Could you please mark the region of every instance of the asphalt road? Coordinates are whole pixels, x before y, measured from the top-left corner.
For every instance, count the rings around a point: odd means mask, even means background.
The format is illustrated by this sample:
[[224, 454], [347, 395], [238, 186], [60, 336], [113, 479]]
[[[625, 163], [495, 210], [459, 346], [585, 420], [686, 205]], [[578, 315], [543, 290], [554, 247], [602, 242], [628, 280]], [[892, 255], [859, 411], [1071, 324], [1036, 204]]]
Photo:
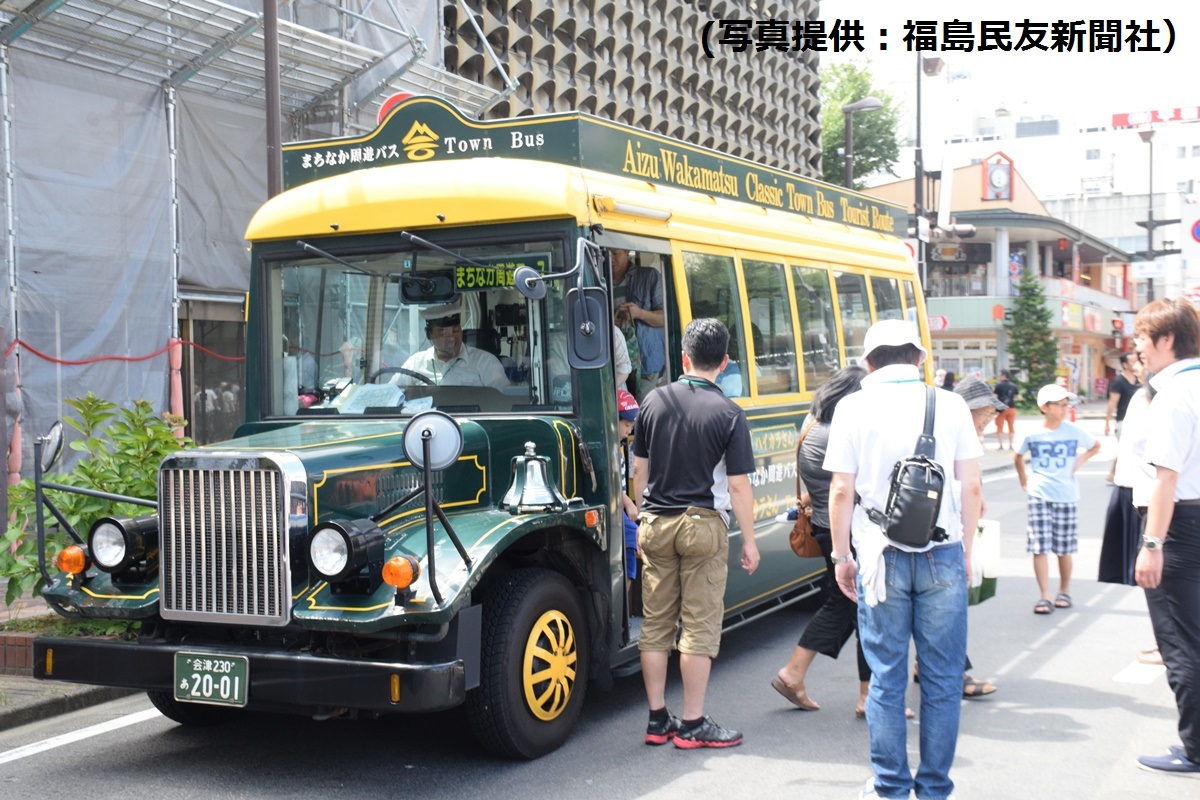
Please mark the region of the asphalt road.
[[[500, 761], [485, 754], [473, 743], [460, 713], [397, 717], [369, 722], [312, 720], [269, 716], [249, 717], [238, 725], [204, 729], [185, 729], [158, 715], [139, 695], [0, 733], [0, 799], [40, 795], [139, 798], [309, 797], [570, 798], [852, 798], [868, 775], [866, 725], [852, 716], [857, 687], [852, 651], [835, 662], [820, 656], [809, 676], [810, 691], [823, 705], [817, 713], [792, 710], [768, 685], [811, 612], [791, 608], [726, 635], [710, 688], [708, 710], [720, 723], [745, 730], [746, 744], [728, 751], [683, 751], [642, 745], [645, 711], [640, 676], [620, 679], [612, 692], [592, 692], [575, 735], [562, 749], [533, 763]], [[1072, 591], [1077, 607], [1042, 618], [1030, 613], [1037, 594], [1024, 544], [1024, 503], [1014, 476], [1007, 473], [984, 477], [990, 517], [1002, 522], [1002, 566], [997, 597], [971, 610], [970, 649], [977, 677], [993, 676], [1001, 689], [989, 699], [965, 702], [954, 778], [962, 798], [1156, 798], [1189, 796], [1195, 782], [1140, 772], [1133, 759], [1177, 742], [1175, 708], [1161, 668], [1136, 664], [1135, 654], [1152, 640], [1141, 591], [1095, 582], [1103, 515], [1110, 489], [1103, 483], [1108, 464], [1094, 461], [1082, 471], [1081, 542]], [[669, 700], [678, 708], [680, 697], [675, 668]], [[915, 753], [919, 716], [910, 726], [910, 753]], [[918, 687], [912, 686], [909, 703], [919, 708]]]

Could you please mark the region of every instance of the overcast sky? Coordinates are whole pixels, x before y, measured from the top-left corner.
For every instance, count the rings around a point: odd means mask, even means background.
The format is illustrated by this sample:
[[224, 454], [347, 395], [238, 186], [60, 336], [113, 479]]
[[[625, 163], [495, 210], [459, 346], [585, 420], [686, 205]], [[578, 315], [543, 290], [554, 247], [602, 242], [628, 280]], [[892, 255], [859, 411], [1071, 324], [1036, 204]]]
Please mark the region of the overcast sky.
[[901, 4], [891, 0], [823, 0], [819, 14], [829, 28], [837, 18], [862, 21], [867, 51], [861, 55], [855, 50], [821, 55], [823, 65], [845, 60], [868, 61], [879, 85], [907, 104], [915, 79], [917, 53], [909, 51], [904, 40], [906, 20], [937, 23], [939, 38], [944, 22], [970, 22], [978, 45], [981, 22], [1007, 22], [1014, 42], [1019, 38], [1019, 24], [1027, 19], [1034, 23], [1083, 20], [1086, 31], [1092, 21], [1120, 20], [1124, 39], [1131, 21], [1156, 27], [1155, 44], [1165, 49], [1171, 37], [1165, 20], [1170, 20], [1176, 37], [1170, 52], [1129, 52], [1129, 43], [1122, 40], [1120, 53], [1087, 52], [1089, 36], [1083, 35], [1084, 52], [965, 52], [943, 51], [922, 53], [944, 59], [947, 71], [922, 87], [925, 126], [942, 111], [937, 104], [975, 104], [981, 111], [1003, 105], [1016, 115], [1053, 115], [1082, 126], [1090, 120], [1107, 121], [1113, 113], [1200, 105], [1200, 3], [1195, 0], [1144, 0], [1140, 3], [1086, 2], [1079, 0], [1012, 0], [1006, 3], [973, 3], [930, 0]]

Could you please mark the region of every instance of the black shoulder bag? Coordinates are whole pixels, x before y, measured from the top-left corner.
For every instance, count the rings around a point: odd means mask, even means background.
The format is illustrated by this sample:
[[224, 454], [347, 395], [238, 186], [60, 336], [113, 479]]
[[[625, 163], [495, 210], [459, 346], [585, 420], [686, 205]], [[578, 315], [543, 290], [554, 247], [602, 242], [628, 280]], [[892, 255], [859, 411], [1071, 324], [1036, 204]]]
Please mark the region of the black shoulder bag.
[[946, 481], [943, 467], [935, 461], [935, 440], [933, 433], [937, 389], [928, 385], [923, 433], [918, 438], [914, 454], [897, 462], [891, 474], [889, 493], [883, 512], [863, 506], [869, 518], [881, 527], [886, 537], [892, 542], [914, 548], [923, 548], [933, 541], [945, 541], [948, 537], [944, 530], [936, 526]]

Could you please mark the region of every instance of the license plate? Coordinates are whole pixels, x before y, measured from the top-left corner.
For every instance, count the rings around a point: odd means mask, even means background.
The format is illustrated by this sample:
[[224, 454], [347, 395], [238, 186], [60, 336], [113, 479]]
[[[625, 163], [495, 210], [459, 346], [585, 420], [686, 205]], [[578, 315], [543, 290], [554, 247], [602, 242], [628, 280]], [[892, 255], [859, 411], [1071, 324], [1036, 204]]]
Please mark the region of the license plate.
[[175, 687], [174, 694], [176, 701], [184, 702], [231, 706], [245, 706], [247, 701], [249, 663], [247, 657], [178, 652], [174, 658]]

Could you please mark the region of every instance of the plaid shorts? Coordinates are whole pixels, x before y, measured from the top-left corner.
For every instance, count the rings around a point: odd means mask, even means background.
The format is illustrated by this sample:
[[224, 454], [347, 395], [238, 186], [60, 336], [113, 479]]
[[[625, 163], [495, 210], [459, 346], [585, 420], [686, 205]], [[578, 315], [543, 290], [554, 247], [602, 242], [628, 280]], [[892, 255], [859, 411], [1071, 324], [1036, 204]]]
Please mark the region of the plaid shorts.
[[1027, 539], [1027, 553], [1036, 554], [1045, 554], [1052, 553], [1059, 556], [1071, 555], [1078, 551], [1078, 522], [1076, 502], [1053, 502], [1030, 496], [1028, 500]]

